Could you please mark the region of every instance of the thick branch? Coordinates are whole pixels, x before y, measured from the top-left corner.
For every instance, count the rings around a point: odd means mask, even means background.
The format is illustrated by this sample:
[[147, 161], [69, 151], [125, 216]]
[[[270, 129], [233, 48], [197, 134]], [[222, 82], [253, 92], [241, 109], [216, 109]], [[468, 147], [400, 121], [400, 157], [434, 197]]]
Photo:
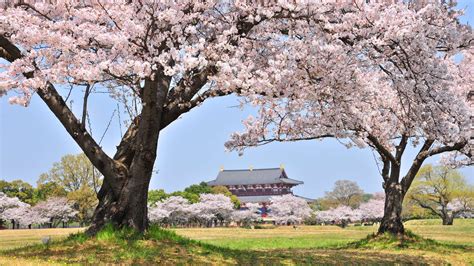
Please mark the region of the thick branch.
[[428, 156], [428, 152], [435, 140], [429, 139], [425, 141], [425, 142], [415, 158], [409, 170], [401, 182], [402, 188], [405, 194], [407, 192], [424, 161]]
[[163, 129], [178, 118], [180, 115], [185, 113], [189, 111], [193, 108], [200, 104], [208, 98], [213, 97], [224, 96], [229, 95], [234, 92], [232, 91], [208, 90], [195, 97], [187, 102], [182, 104], [178, 104], [171, 106], [167, 106], [163, 111], [163, 117], [161, 121], [161, 129]]
[[401, 162], [402, 157], [408, 142], [408, 137], [405, 133], [404, 135], [402, 135], [400, 142], [398, 146], [396, 146], [396, 152], [395, 159], [400, 162]]
[[464, 142], [459, 142], [452, 145], [446, 146], [442, 146], [434, 148], [430, 150], [427, 156], [428, 157], [446, 152], [454, 151], [458, 151], [465, 147], [466, 146], [468, 142], [466, 141], [462, 141]]
[[91, 85], [90, 84], [86, 84], [88, 85], [86, 86], [83, 100], [83, 109], [81, 123], [84, 130], [85, 130], [86, 121], [87, 113], [87, 106], [88, 98], [90, 94]]
[[22, 57], [21, 54], [20, 50], [7, 39], [3, 36], [0, 35], [0, 57], [5, 59], [10, 62], [14, 62], [13, 61]]
[[386, 157], [382, 156], [383, 166], [382, 171], [382, 175], [384, 182], [384, 184], [389, 181], [390, 168], [391, 164], [390, 159], [389, 161]]
[[414, 197], [412, 197], [412, 200], [416, 202], [419, 206], [425, 209], [426, 209], [430, 210], [433, 214], [438, 216], [442, 216], [443, 215], [434, 208], [429, 205], [424, 203], [420, 200]]
[[446, 152], [462, 150], [461, 149], [469, 142], [465, 141], [459, 142], [451, 145], [436, 147], [430, 150], [431, 147], [435, 141], [433, 140], [426, 140], [423, 146], [414, 160], [411, 167], [402, 181], [402, 186], [405, 192], [408, 190], [415, 177], [423, 163], [426, 158], [439, 154]]
[[[91, 162], [104, 176], [104, 182], [107, 182], [113, 186], [113, 180], [108, 180], [108, 178], [117, 174], [115, 171], [117, 169], [116, 164], [102, 149], [89, 134], [67, 106], [60, 94], [58, 93], [53, 84], [48, 82], [44, 88], [37, 90], [37, 92], [40, 97], [59, 120], [63, 126], [84, 152]], [[0, 35], [0, 56], [10, 62], [12, 62], [22, 57], [20, 50], [8, 40], [4, 37]], [[24, 73], [26, 78], [32, 78], [34, 72]], [[115, 187], [113, 191], [117, 191]]]
[[389, 150], [384, 147], [383, 144], [380, 143], [376, 137], [371, 134], [369, 134], [367, 138], [375, 147], [379, 153], [388, 159], [392, 164], [396, 165], [400, 164], [399, 163]]

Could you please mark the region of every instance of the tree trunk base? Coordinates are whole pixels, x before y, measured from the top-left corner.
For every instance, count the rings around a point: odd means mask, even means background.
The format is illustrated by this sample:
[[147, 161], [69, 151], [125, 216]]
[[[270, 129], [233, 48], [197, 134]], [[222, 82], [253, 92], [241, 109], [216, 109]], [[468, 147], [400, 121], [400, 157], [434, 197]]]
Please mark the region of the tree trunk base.
[[443, 217], [442, 222], [443, 225], [453, 225], [453, 222], [454, 218], [449, 216], [447, 217]]
[[95, 211], [91, 225], [86, 231], [86, 234], [90, 236], [96, 235], [99, 231], [109, 224], [117, 228], [131, 228], [137, 231], [142, 232], [146, 230], [148, 225], [147, 212], [147, 204], [148, 182], [137, 184], [132, 181], [134, 180], [128, 180], [124, 184], [119, 194], [115, 195], [110, 187], [104, 183], [104, 184], [98, 194], [99, 203]]
[[377, 234], [380, 235], [387, 233], [394, 235], [404, 235], [405, 231], [404, 226], [402, 220], [402, 206], [404, 195], [401, 186], [398, 182], [393, 182], [395, 183], [387, 184], [385, 191], [385, 199], [384, 214]]
[[394, 235], [400, 236], [405, 234], [405, 231], [404, 226], [401, 220], [395, 219], [393, 220], [389, 220], [382, 222], [378, 230], [377, 235], [382, 235], [388, 233]]

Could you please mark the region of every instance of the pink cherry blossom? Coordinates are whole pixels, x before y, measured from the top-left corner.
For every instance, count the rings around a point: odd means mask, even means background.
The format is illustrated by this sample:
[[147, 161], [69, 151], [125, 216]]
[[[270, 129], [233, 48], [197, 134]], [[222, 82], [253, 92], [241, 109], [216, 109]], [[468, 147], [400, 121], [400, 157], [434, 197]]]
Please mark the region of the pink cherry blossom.
[[271, 203], [269, 207], [270, 211], [270, 217], [274, 219], [277, 224], [301, 223], [307, 218], [311, 217], [311, 209], [305, 199], [300, 198], [290, 194], [280, 196], [274, 196], [270, 198]]
[[33, 207], [34, 211], [38, 212], [41, 217], [51, 222], [55, 223], [64, 222], [68, 222], [74, 219], [77, 215], [77, 211], [72, 208], [72, 204], [65, 198], [58, 197], [54, 197], [39, 203]]

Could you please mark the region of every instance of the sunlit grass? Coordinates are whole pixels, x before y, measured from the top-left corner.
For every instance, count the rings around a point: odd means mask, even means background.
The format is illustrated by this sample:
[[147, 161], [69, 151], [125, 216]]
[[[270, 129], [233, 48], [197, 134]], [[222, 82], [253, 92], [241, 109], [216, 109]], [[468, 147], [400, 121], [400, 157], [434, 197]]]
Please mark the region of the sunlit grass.
[[[351, 226], [343, 229], [336, 226], [301, 226], [296, 229], [290, 226], [286, 226], [273, 229], [264, 229], [260, 230], [254, 229], [232, 228], [187, 228], [173, 229], [179, 234], [193, 239], [197, 239], [215, 245], [237, 249], [265, 249], [298, 248], [330, 248], [339, 247], [354, 241], [360, 240], [377, 231], [377, 226]], [[442, 226], [440, 220], [434, 220], [410, 221], [406, 223], [406, 228], [414, 233], [426, 238], [430, 238], [436, 240], [446, 243], [458, 244], [474, 246], [474, 219], [464, 220], [459, 219], [455, 221], [454, 226]]]
[[[17, 230], [0, 231], [0, 244], [5, 245], [2, 240], [9, 239], [7, 247], [11, 249], [16, 242], [20, 246], [30, 243], [38, 243], [43, 236], [52, 234], [54, 242], [49, 246], [39, 244], [14, 250], [7, 250], [0, 253], [0, 265], [43, 265], [68, 264], [190, 264], [212, 264], [216, 265], [231, 264], [246, 265], [265, 264], [270, 265], [321, 264], [406, 264], [415, 262], [419, 264], [440, 264], [469, 265], [474, 264], [474, 251], [473, 242], [474, 220], [459, 220], [452, 226], [442, 226], [432, 221], [407, 222], [405, 226], [414, 232], [406, 242], [402, 242], [389, 236], [375, 238], [366, 236], [376, 231], [376, 226], [339, 228], [334, 226], [302, 226], [295, 229], [291, 227], [278, 227], [270, 229], [214, 228], [180, 229], [166, 230], [154, 227], [144, 234], [137, 233], [132, 230], [116, 230], [110, 226], [99, 232], [96, 237], [90, 238], [81, 233], [73, 235], [62, 241], [69, 231], [79, 229]], [[23, 236], [14, 242], [15, 234], [20, 232]], [[425, 239], [429, 234], [440, 241]]]
[[80, 228], [53, 228], [51, 229], [27, 229], [5, 230], [0, 230], [0, 250], [12, 249], [29, 245], [33, 244], [37, 244], [41, 243], [41, 239], [48, 236], [55, 240], [60, 240], [66, 238], [70, 234], [80, 232], [84, 230]]

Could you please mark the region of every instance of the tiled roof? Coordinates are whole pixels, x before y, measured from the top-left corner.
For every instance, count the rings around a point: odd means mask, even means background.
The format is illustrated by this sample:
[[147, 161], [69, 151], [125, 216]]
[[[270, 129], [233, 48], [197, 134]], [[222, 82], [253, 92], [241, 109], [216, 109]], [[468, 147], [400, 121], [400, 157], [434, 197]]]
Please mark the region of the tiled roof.
[[[270, 202], [270, 198], [276, 196], [274, 195], [264, 195], [260, 196], [239, 196], [238, 199], [239, 199], [241, 203], [257, 203]], [[304, 199], [309, 203], [313, 202], [315, 200], [313, 199], [312, 199], [296, 195], [293, 196], [295, 196]]]
[[249, 170], [251, 169], [235, 170], [226, 170], [220, 171], [216, 179], [206, 183], [211, 186], [222, 185], [241, 185], [264, 184], [271, 184], [282, 183], [298, 185], [304, 182], [288, 178], [284, 170], [280, 168], [270, 168], [266, 169], [257, 169]]

